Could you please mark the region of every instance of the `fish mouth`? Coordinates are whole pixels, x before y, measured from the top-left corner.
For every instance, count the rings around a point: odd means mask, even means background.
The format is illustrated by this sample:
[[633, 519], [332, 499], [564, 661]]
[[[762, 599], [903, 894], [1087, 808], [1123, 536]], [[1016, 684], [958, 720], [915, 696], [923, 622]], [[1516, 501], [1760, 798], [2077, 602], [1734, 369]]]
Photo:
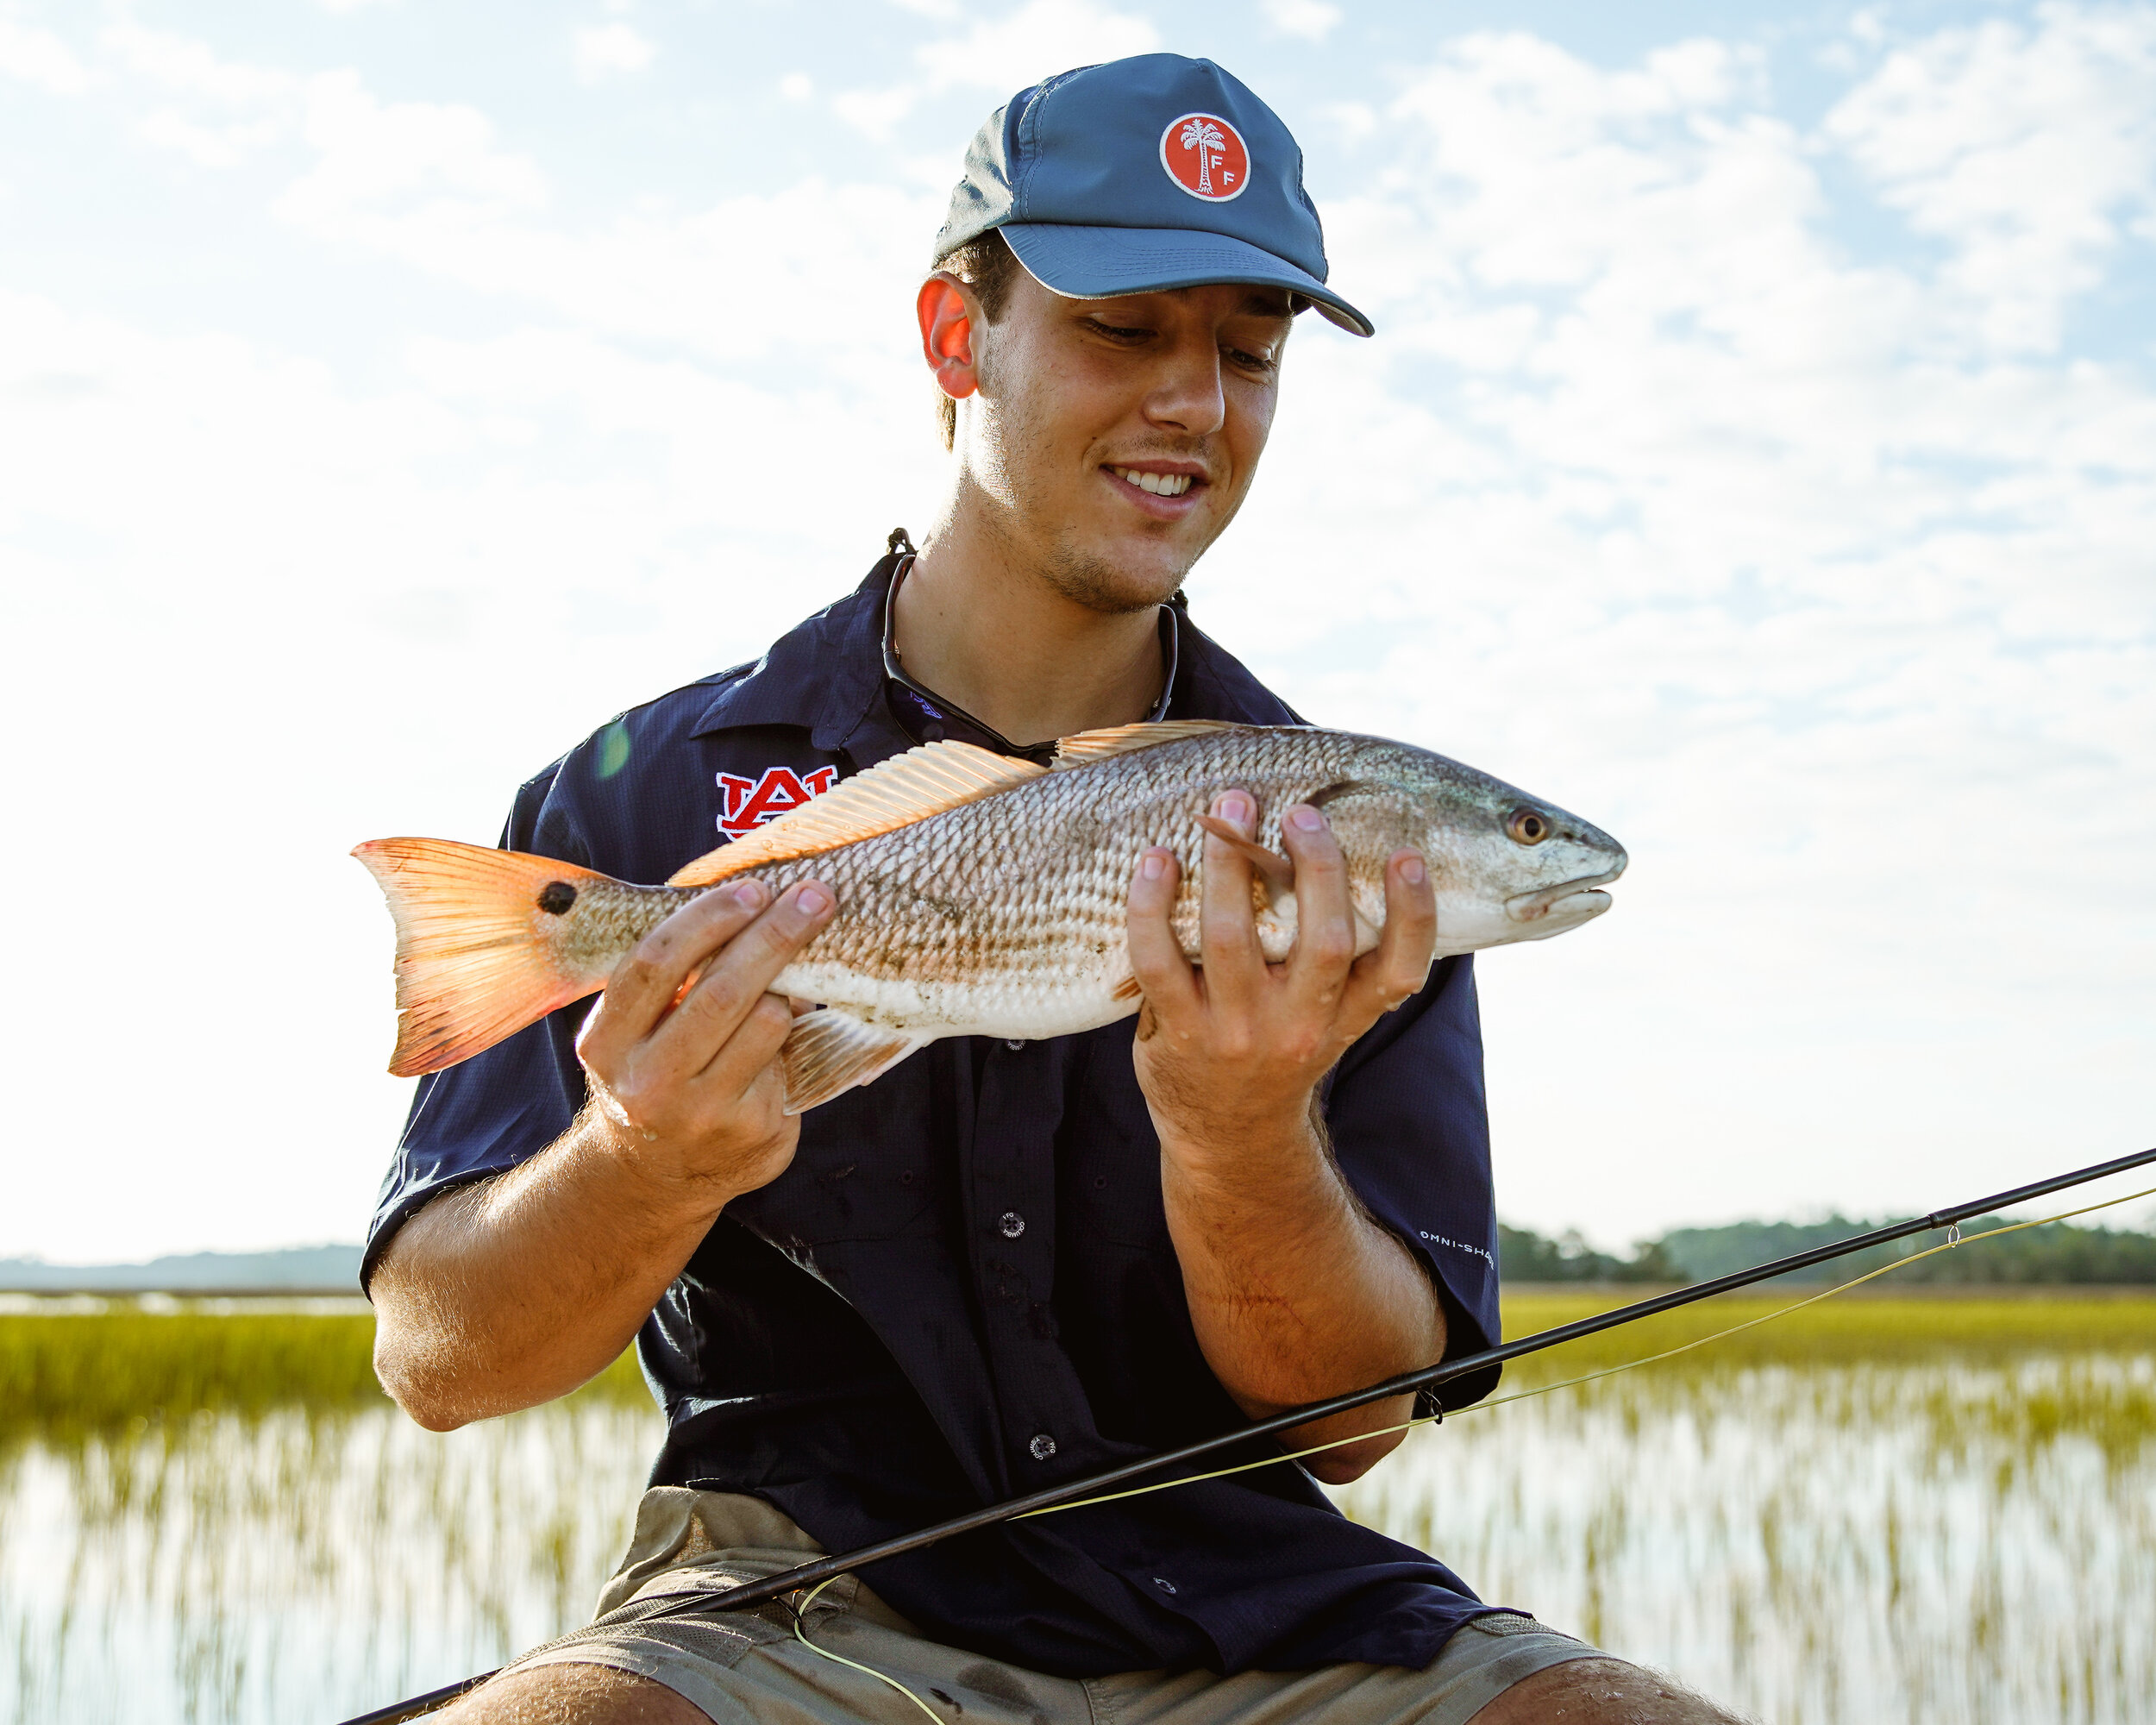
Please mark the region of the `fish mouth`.
[[1604, 912], [1613, 902], [1609, 894], [1594, 889], [1615, 880], [1624, 872], [1626, 863], [1621, 860], [1615, 867], [1593, 875], [1583, 876], [1514, 897], [1505, 901], [1507, 918], [1518, 923], [1534, 923], [1561, 914], [1566, 920], [1582, 919]]

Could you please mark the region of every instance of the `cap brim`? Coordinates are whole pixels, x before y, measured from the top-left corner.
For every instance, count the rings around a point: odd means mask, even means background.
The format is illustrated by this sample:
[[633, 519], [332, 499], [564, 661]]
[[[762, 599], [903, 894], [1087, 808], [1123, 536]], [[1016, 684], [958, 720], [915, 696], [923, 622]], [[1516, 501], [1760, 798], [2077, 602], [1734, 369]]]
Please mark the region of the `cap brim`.
[[1307, 298], [1332, 323], [1366, 338], [1375, 333], [1370, 320], [1310, 274], [1257, 246], [1212, 231], [1007, 223], [1000, 228], [1026, 270], [1053, 292], [1073, 298], [1099, 298], [1225, 283], [1245, 283], [1278, 287]]

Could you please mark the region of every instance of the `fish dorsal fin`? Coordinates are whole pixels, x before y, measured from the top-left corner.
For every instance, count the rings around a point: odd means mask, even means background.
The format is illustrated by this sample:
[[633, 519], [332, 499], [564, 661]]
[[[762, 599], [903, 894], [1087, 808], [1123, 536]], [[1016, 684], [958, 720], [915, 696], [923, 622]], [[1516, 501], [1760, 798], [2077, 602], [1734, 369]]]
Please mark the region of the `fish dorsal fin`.
[[1028, 760], [1009, 757], [962, 742], [953, 740], [922, 745], [882, 762], [753, 831], [692, 862], [673, 875], [667, 884], [680, 888], [712, 885], [752, 867], [825, 852], [1000, 793], [1042, 775], [1047, 769]]
[[1190, 737], [1243, 727], [1236, 722], [1208, 719], [1139, 723], [1079, 733], [1060, 739], [1050, 771], [1066, 770]]

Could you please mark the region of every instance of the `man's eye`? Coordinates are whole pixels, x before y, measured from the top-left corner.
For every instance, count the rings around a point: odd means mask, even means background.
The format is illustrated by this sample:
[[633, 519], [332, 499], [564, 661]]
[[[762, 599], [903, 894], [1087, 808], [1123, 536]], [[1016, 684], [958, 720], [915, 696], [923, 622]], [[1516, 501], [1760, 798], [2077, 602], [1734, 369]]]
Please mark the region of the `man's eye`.
[[1241, 368], [1259, 373], [1269, 373], [1276, 368], [1277, 361], [1270, 356], [1252, 354], [1245, 350], [1230, 348], [1226, 352], [1229, 361]]
[[1112, 339], [1123, 341], [1137, 341], [1147, 337], [1151, 332], [1145, 329], [1110, 325], [1095, 320], [1093, 326], [1098, 332]]

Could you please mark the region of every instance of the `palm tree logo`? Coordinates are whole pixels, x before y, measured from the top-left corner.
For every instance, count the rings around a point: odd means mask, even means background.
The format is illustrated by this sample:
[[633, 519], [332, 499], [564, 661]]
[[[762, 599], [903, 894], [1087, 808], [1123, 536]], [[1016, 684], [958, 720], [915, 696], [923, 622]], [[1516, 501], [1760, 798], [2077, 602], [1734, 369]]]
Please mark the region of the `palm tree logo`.
[[1251, 164], [1247, 143], [1234, 123], [1216, 115], [1193, 111], [1170, 120], [1159, 139], [1162, 166], [1184, 192], [1208, 202], [1225, 202], [1240, 196], [1248, 185]]
[[1183, 126], [1178, 141], [1183, 148], [1198, 152], [1200, 172], [1197, 191], [1202, 195], [1213, 196], [1212, 168], [1214, 157], [1225, 152], [1225, 138], [1217, 125], [1205, 116], [1193, 116]]

